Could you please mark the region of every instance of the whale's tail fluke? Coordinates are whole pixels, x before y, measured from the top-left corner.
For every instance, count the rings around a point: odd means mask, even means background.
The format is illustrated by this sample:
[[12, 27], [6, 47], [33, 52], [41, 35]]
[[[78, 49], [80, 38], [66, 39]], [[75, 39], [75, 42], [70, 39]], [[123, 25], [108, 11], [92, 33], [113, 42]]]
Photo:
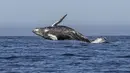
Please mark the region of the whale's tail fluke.
[[63, 20], [67, 15], [66, 13], [60, 20], [55, 22], [55, 23], [52, 24], [52, 26], [56, 26], [63, 21]]

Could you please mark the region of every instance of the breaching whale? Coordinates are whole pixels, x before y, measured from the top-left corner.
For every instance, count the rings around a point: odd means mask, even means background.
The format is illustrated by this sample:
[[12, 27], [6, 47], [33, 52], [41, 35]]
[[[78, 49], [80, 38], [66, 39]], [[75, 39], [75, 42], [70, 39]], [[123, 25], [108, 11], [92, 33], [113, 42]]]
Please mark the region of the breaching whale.
[[93, 41], [91, 41], [86, 37], [82, 34], [78, 32], [74, 29], [67, 26], [59, 25], [67, 15], [68, 14], [65, 15], [59, 20], [54, 23], [50, 26], [38, 28], [33, 29], [33, 31], [32, 32], [39, 36], [40, 36], [45, 39], [52, 40], [75, 40], [91, 43], [98, 43], [106, 41], [102, 38], [99, 38]]

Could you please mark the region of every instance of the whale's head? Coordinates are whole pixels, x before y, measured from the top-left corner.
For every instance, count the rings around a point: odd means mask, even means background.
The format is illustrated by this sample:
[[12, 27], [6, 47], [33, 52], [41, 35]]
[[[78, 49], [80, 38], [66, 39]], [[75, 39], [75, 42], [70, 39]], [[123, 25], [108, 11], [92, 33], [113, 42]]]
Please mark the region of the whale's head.
[[59, 22], [60, 24], [67, 15], [66, 13], [62, 18], [54, 23], [50, 26], [42, 28], [36, 28], [32, 30], [32, 32], [39, 36], [40, 36], [46, 39], [51, 39], [49, 37], [53, 38], [51, 37], [53, 37], [54, 40], [54, 36], [56, 40], [56, 36], [48, 33], [50, 31], [48, 30], [54, 27], [59, 25]]
[[41, 36], [45, 38], [46, 37], [49, 30], [46, 26], [45, 28], [36, 28], [32, 30], [32, 32], [39, 36]]

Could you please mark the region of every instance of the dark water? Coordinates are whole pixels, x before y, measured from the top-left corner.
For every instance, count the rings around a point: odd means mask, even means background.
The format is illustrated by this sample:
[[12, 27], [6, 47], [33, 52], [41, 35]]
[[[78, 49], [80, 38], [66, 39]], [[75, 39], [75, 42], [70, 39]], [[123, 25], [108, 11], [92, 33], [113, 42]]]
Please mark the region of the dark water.
[[[96, 44], [87, 44], [82, 42], [76, 41], [54, 41], [44, 40], [38, 37], [0, 37], [0, 73], [130, 73], [130, 37], [128, 36], [116, 36], [110, 37], [110, 36], [106, 38], [108, 39], [110, 43]], [[92, 39], [98, 38], [96, 37], [88, 37]]]

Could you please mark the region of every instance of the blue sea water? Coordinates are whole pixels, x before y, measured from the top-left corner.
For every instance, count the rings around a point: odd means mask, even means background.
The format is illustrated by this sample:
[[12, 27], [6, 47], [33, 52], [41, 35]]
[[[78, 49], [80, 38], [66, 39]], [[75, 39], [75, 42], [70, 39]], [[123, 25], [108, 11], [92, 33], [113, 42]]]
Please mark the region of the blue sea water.
[[[109, 42], [110, 43], [94, 44], [90, 44], [82, 42], [76, 41], [55, 41], [45, 40], [39, 37], [33, 36], [20, 36], [18, 37], [14, 36], [8, 37], [10, 36], [6, 36], [4, 37], [0, 37], [0, 73], [130, 73], [130, 36], [106, 36], [106, 37]], [[91, 37], [91, 36], [88, 38], [93, 39], [94, 39], [98, 37], [99, 36], [95, 36]]]

